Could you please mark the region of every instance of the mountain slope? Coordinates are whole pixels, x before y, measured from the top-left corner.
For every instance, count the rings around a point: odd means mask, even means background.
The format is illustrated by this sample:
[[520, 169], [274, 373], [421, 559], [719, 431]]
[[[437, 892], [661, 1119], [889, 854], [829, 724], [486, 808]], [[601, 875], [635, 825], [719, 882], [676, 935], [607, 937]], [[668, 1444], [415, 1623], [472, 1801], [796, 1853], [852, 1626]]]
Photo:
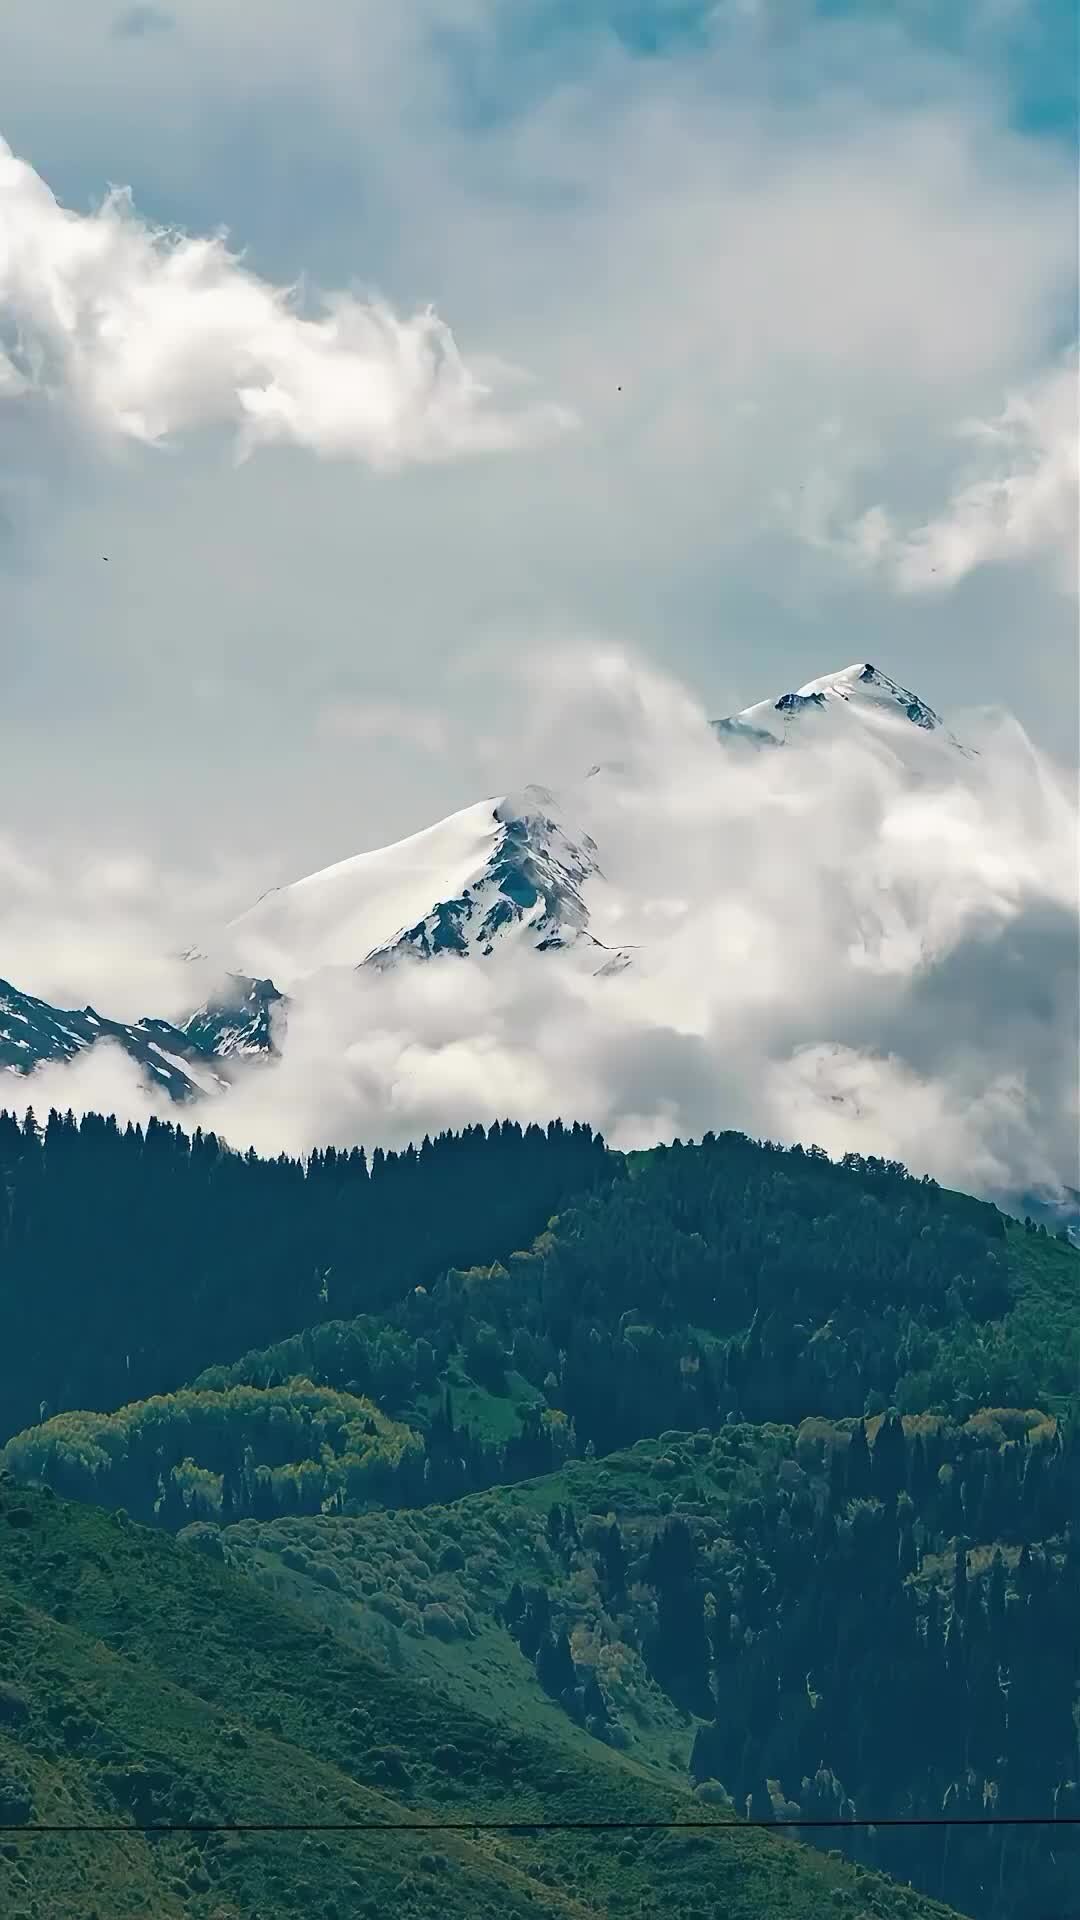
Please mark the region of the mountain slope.
[[[631, 949], [603, 943], [607, 886], [596, 841], [567, 821], [556, 797], [543, 787], [529, 786], [521, 793], [475, 804], [394, 845], [361, 854], [271, 892], [229, 924], [225, 940], [231, 964], [247, 972], [264, 971], [285, 985], [329, 966], [385, 965], [407, 953], [427, 957], [447, 952], [487, 957], [514, 933], [539, 951], [574, 948], [598, 971], [613, 971], [630, 962]], [[818, 736], [822, 728], [855, 727], [889, 748], [918, 777], [940, 752], [972, 758], [926, 703], [868, 663], [858, 663], [772, 701], [762, 702], [713, 725], [719, 742], [792, 744]], [[616, 768], [595, 767], [587, 778]]]
[[187, 1098], [200, 1086], [212, 1083], [208, 1075], [199, 1076], [191, 1070], [199, 1052], [182, 1028], [162, 1020], [145, 1020], [129, 1026], [98, 1015], [90, 1005], [80, 1010], [60, 1010], [0, 979], [0, 1067], [16, 1073], [28, 1073], [41, 1063], [67, 1061], [105, 1039], [112, 1041], [140, 1066], [148, 1082], [177, 1098]]
[[[399, 843], [356, 856], [265, 895], [224, 929], [218, 954], [234, 962], [217, 992], [177, 1023], [148, 1018], [131, 1025], [106, 1019], [92, 1010], [65, 1012], [0, 980], [0, 1068], [28, 1074], [40, 1063], [71, 1059], [108, 1037], [139, 1065], [147, 1083], [180, 1101], [229, 1086], [218, 1063], [269, 1057], [288, 1015], [287, 988], [328, 967], [386, 967], [400, 960], [447, 955], [486, 957], [516, 938], [539, 952], [570, 951], [592, 972], [616, 969], [630, 957], [590, 932], [587, 896], [605, 888], [594, 841], [565, 827], [553, 795], [536, 786], [468, 807]], [[191, 961], [208, 958], [192, 949]]]
[[870, 663], [858, 662], [836, 673], [819, 677], [774, 701], [759, 702], [733, 716], [711, 723], [721, 741], [744, 740], [766, 744], [793, 744], [806, 737], [806, 727], [861, 725], [888, 739], [899, 753], [910, 756], [921, 746], [911, 728], [933, 738], [935, 744], [970, 760], [975, 751], [964, 746], [945, 727], [939, 715], [916, 694], [900, 686]]
[[212, 997], [184, 1017], [180, 1030], [193, 1056], [210, 1060], [232, 1060], [265, 1057], [276, 1050], [275, 1020], [285, 1014], [287, 1001], [270, 979], [230, 974]]
[[587, 834], [573, 834], [562, 821], [553, 794], [532, 785], [522, 793], [479, 802], [398, 843], [355, 856], [266, 895], [225, 930], [229, 949], [244, 967], [254, 958], [286, 985], [326, 967], [384, 966], [405, 955], [427, 957], [443, 953], [488, 955], [515, 933], [539, 951], [581, 946], [601, 964], [609, 955], [588, 930], [587, 888], [603, 881], [595, 844]]
[[[196, 1693], [248, 1739], [261, 1702], [295, 1746], [381, 1790], [473, 1813], [479, 1792], [515, 1795], [564, 1775], [560, 1793], [622, 1792], [626, 1779], [709, 1806], [900, 1817], [995, 1804], [1022, 1814], [1072, 1809], [1078, 1435], [1071, 1403], [1080, 1301], [1075, 1252], [892, 1164], [761, 1146], [735, 1134], [636, 1156], [558, 1214], [523, 1254], [463, 1272], [436, 1262], [415, 1291], [400, 1265], [419, 1223], [462, 1193], [460, 1147], [403, 1156], [365, 1185], [352, 1159], [322, 1158], [310, 1172], [239, 1158], [157, 1128], [151, 1140], [51, 1122], [44, 1145], [0, 1128], [23, 1284], [9, 1297], [13, 1330], [49, 1275], [54, 1221], [83, 1218], [79, 1163], [130, 1234], [135, 1199], [205, 1191], [216, 1167], [229, 1194], [248, 1189], [274, 1248], [303, 1200], [294, 1246], [317, 1258], [319, 1217], [339, 1234], [349, 1187], [401, 1196], [383, 1239], [396, 1253], [363, 1320], [329, 1320], [333, 1284], [289, 1294], [295, 1312], [314, 1297], [326, 1321], [203, 1376], [191, 1389], [108, 1416], [67, 1415], [20, 1436], [5, 1453], [18, 1475], [155, 1519], [211, 1570], [198, 1618], [172, 1610], [156, 1643], [154, 1582], [172, 1583], [171, 1562], [126, 1560], [136, 1527], [88, 1537], [68, 1513], [75, 1544], [35, 1537], [18, 1568], [27, 1590], [9, 1597], [2, 1583], [6, 1520], [0, 1489], [0, 1629], [24, 1601], [162, 1673], [161, 1699]], [[992, 1840], [970, 1833], [941, 1837], [844, 1836], [862, 1855], [986, 1920], [1045, 1920], [1074, 1906], [1078, 1864], [1068, 1831]], [[38, 1398], [36, 1371], [107, 1327], [107, 1355], [150, 1345], [229, 1348], [239, 1234], [217, 1213], [224, 1290], [161, 1281], [101, 1310], [116, 1260], [93, 1247], [76, 1289], [44, 1300], [50, 1341], [14, 1351], [21, 1393]], [[583, 1846], [527, 1854], [557, 1877], [542, 1883], [589, 1913], [681, 1911], [699, 1914], [714, 1863], [702, 1854], [623, 1861]], [[316, 1676], [298, 1642], [277, 1662], [277, 1628], [222, 1595], [223, 1560], [327, 1632]], [[341, 1699], [371, 1708], [380, 1683], [338, 1662], [345, 1647], [388, 1670], [392, 1688], [361, 1753], [339, 1744]], [[513, 1186], [500, 1138], [478, 1156], [472, 1208]], [[191, 1781], [191, 1756], [159, 1743], [124, 1790], [156, 1793], [144, 1766]], [[221, 1798], [218, 1741], [199, 1730], [200, 1792]], [[761, 1883], [747, 1887], [746, 1920], [792, 1911]], [[852, 1915], [888, 1913], [886, 1884], [861, 1879]], [[525, 1766], [499, 1788], [489, 1769], [504, 1740]], [[371, 1210], [350, 1214], [358, 1246], [376, 1242]], [[33, 1651], [49, 1687], [59, 1659], [50, 1643]], [[181, 1320], [160, 1322], [160, 1293], [177, 1294]], [[515, 1146], [519, 1171], [546, 1136]], [[497, 1458], [476, 1445], [484, 1413]], [[90, 1284], [92, 1320], [71, 1317]], [[725, 1882], [719, 1911], [741, 1913]], [[28, 1654], [15, 1683], [33, 1692]]]
[[88, 1006], [80, 1010], [62, 1010], [0, 979], [0, 1071], [30, 1075], [38, 1065], [68, 1062], [103, 1041], [115, 1043], [140, 1069], [146, 1085], [182, 1103], [197, 1094], [226, 1091], [230, 1081], [219, 1068], [224, 1061], [267, 1056], [275, 1050], [273, 1012], [284, 1000], [271, 981], [229, 976], [217, 994], [177, 1024], [151, 1016], [130, 1024], [109, 1020]]
[[[164, 1537], [95, 1511], [0, 1483], [0, 1617], [5, 1679], [0, 1698], [0, 1794], [9, 1822], [205, 1823], [586, 1820], [637, 1821], [702, 1818], [691, 1793], [579, 1736], [510, 1725], [365, 1657], [245, 1579]], [[946, 1920], [946, 1908], [887, 1881], [859, 1882], [850, 1868], [775, 1834], [737, 1828], [719, 1812], [720, 1833], [441, 1833], [429, 1843], [414, 1833], [298, 1835], [31, 1836], [0, 1848], [0, 1902], [4, 1913], [42, 1920], [132, 1920], [151, 1911], [158, 1920], [345, 1920], [345, 1916], [462, 1920], [597, 1920], [616, 1912], [659, 1914], [682, 1920], [721, 1910], [729, 1920], [831, 1920], [839, 1904], [856, 1914], [861, 1893], [881, 1920]]]
[[[592, 1736], [684, 1780], [688, 1773], [714, 1805], [765, 1798], [804, 1817], [820, 1813], [931, 1817], [947, 1805], [1022, 1815], [1072, 1811], [1080, 1648], [1073, 1633], [1080, 1554], [1068, 1527], [1080, 1490], [1080, 1450], [1045, 1412], [995, 1408], [956, 1424], [939, 1417], [836, 1422], [665, 1435], [603, 1459], [567, 1461], [558, 1473], [437, 1508], [315, 1520], [284, 1518], [191, 1532], [360, 1646], [396, 1649], [402, 1670], [471, 1702], [480, 1687], [520, 1724], [549, 1724], [553, 1705]], [[840, 1838], [850, 1853], [995, 1920], [1036, 1920], [1073, 1911], [1080, 1886], [1080, 1847], [1068, 1832], [956, 1832], [944, 1863], [937, 1832], [881, 1828]]]

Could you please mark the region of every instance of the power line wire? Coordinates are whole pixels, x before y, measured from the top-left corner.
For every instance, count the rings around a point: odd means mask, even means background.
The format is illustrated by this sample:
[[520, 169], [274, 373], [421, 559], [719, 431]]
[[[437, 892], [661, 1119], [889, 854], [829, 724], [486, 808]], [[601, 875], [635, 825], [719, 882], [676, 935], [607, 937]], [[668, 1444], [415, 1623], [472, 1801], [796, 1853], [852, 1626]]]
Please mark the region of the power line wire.
[[0, 1835], [76, 1834], [81, 1835], [179, 1833], [263, 1834], [268, 1833], [482, 1833], [681, 1831], [733, 1833], [750, 1830], [816, 1830], [962, 1827], [993, 1828], [1080, 1826], [1080, 1815], [988, 1815], [980, 1816], [938, 1816], [835, 1819], [831, 1818], [631, 1821], [487, 1820], [374, 1822], [160, 1823], [26, 1823], [18, 1826], [0, 1823]]

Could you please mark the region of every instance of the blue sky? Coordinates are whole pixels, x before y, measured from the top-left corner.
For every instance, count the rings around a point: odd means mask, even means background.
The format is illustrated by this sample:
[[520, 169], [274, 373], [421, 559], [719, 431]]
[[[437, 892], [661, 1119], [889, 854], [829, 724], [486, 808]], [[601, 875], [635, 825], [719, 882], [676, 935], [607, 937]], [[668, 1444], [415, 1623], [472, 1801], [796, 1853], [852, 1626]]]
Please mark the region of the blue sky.
[[867, 0], [819, 0], [817, 7], [768, 5], [766, 0], [734, 0], [726, 6], [710, 0], [612, 0], [584, 5], [577, 0], [519, 0], [498, 9], [496, 29], [478, 48], [477, 35], [465, 28], [444, 27], [436, 37], [456, 80], [462, 122], [485, 126], [519, 112], [523, 103], [572, 74], [576, 64], [609, 42], [642, 60], [698, 55], [717, 45], [737, 44], [753, 32], [762, 58], [779, 71], [783, 60], [815, 25], [838, 34], [869, 27], [952, 58], [994, 85], [1007, 100], [1010, 121], [1026, 133], [1075, 144], [1077, 125], [1078, 13], [1068, 0], [1033, 0], [1033, 5], [987, 0], [982, 4], [869, 4]]

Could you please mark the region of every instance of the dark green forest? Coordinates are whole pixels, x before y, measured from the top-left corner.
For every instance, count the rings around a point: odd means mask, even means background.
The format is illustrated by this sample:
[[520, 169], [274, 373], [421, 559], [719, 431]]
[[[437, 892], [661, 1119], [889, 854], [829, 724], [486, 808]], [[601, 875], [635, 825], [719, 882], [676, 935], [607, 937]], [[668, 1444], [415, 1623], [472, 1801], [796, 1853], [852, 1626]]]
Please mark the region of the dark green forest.
[[567, 1191], [586, 1190], [607, 1171], [604, 1143], [588, 1129], [555, 1121], [544, 1131], [511, 1123], [444, 1134], [398, 1153], [325, 1150], [302, 1160], [237, 1154], [214, 1137], [157, 1121], [121, 1129], [113, 1118], [51, 1114], [42, 1129], [30, 1111], [22, 1121], [0, 1112], [0, 1283], [10, 1311], [0, 1354], [0, 1431], [10, 1434], [46, 1413], [81, 1407], [107, 1408], [183, 1385], [203, 1367], [328, 1317], [380, 1310], [443, 1266], [484, 1260], [532, 1238]]
[[[198, 1567], [220, 1561], [391, 1660], [416, 1685], [499, 1692], [512, 1725], [555, 1719], [572, 1738], [656, 1768], [729, 1816], [903, 1819], [951, 1812], [1070, 1818], [1080, 1812], [1080, 1255], [1068, 1244], [891, 1162], [720, 1134], [623, 1157], [585, 1127], [469, 1129], [397, 1154], [328, 1153], [269, 1163], [175, 1128], [50, 1117], [46, 1124], [0, 1120], [0, 1291], [11, 1336], [0, 1353], [5, 1465], [20, 1479], [178, 1535]], [[891, 1874], [979, 1920], [1057, 1920], [1080, 1909], [1075, 1827], [830, 1832], [862, 1872]], [[78, 1585], [60, 1603], [79, 1621]]]
[[[1040, 1395], [1067, 1401], [1080, 1380], [1075, 1250], [988, 1206], [851, 1155], [838, 1167], [821, 1155], [726, 1135], [654, 1152], [644, 1170], [621, 1164], [602, 1187], [565, 1207], [529, 1247], [489, 1266], [448, 1270], [377, 1318], [326, 1322], [199, 1377], [199, 1386], [274, 1385], [296, 1376], [373, 1395], [389, 1412], [428, 1429], [434, 1448], [459, 1459], [463, 1420], [444, 1399], [429, 1418], [417, 1410], [433, 1384], [460, 1374], [498, 1396], [510, 1378], [528, 1387], [531, 1409], [556, 1409], [574, 1426], [573, 1450], [604, 1453], [666, 1428], [715, 1428], [729, 1420], [796, 1422], [810, 1415], [941, 1412], [964, 1417], [978, 1406], [1028, 1406]], [[552, 1428], [523, 1419], [515, 1477], [549, 1470]], [[448, 1420], [455, 1445], [442, 1445]]]

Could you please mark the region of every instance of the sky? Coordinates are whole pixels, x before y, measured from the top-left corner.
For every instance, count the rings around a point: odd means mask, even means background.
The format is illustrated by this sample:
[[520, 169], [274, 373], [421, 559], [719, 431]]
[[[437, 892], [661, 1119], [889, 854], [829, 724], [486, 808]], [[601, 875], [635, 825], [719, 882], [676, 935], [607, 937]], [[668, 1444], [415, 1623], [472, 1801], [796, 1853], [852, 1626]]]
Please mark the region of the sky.
[[[642, 701], [688, 700], [702, 716], [727, 713], [868, 658], [961, 727], [971, 709], [1004, 709], [1069, 785], [1079, 760], [1076, 600], [1076, 16], [1065, 0], [961, 0], [951, 8], [753, 0], [345, 0], [124, 6], [105, 0], [13, 1], [4, 14], [0, 170], [0, 859], [8, 906], [0, 932], [40, 992], [79, 972], [127, 997], [156, 985], [161, 926], [238, 910], [265, 888], [414, 831], [485, 794], [573, 777], [569, 748], [595, 760], [593, 733], [641, 724]], [[638, 675], [636, 701], [597, 701], [595, 661], [616, 654]], [[558, 720], [538, 728], [537, 673], [562, 660]]]

